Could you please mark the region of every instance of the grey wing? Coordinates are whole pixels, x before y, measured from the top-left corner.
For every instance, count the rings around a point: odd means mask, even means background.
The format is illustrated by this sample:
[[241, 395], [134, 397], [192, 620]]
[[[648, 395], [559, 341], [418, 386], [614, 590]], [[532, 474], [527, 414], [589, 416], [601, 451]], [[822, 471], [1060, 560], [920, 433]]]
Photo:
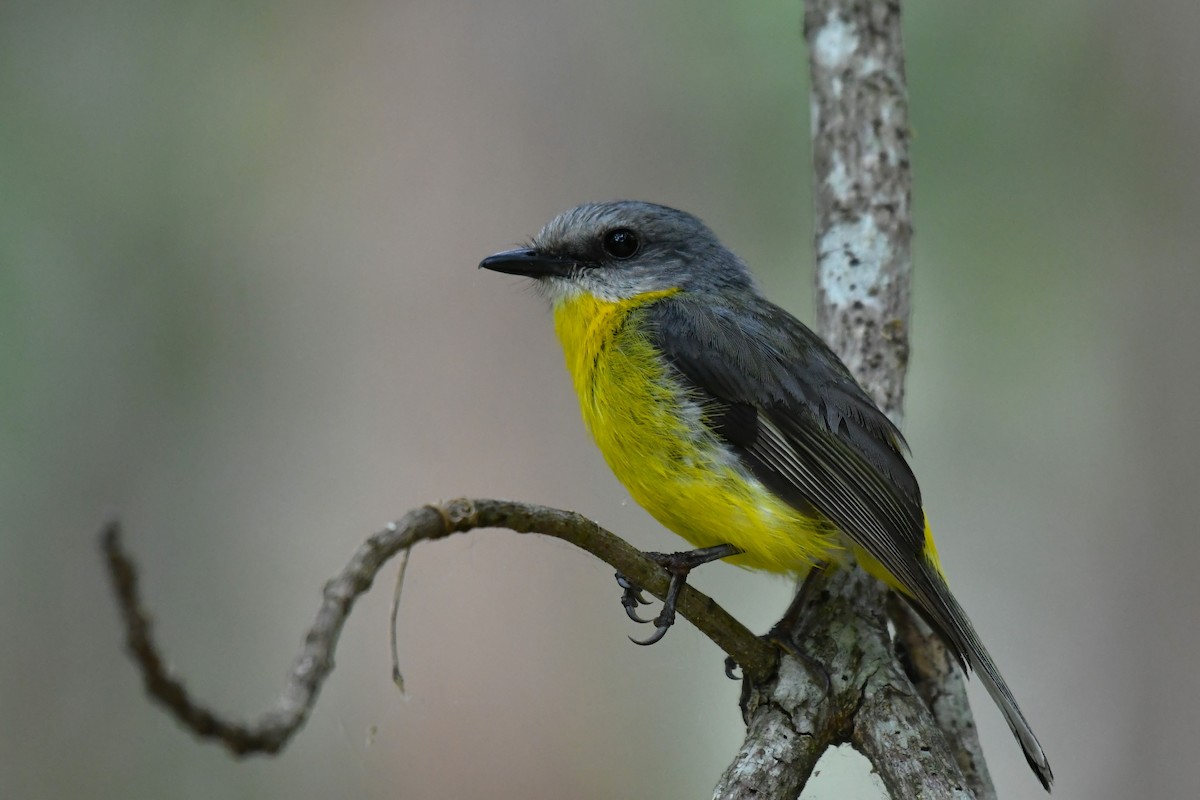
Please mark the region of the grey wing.
[[713, 428], [736, 451], [753, 474], [792, 505], [802, 510], [814, 508], [884, 565], [910, 592], [931, 598], [937, 594], [923, 565], [925, 527], [919, 488], [903, 454], [901, 434], [855, 382], [843, 364], [815, 334], [788, 313], [761, 298], [751, 297], [718, 306], [676, 296], [651, 308], [651, 330], [656, 342], [688, 386], [713, 408]]
[[1054, 777], [1044, 753], [992, 658], [925, 551], [925, 523], [918, 486], [901, 450], [903, 441], [898, 430], [875, 406], [837, 357], [815, 334], [786, 312], [758, 297], [722, 298], [720, 307], [676, 296], [649, 309], [652, 335], [683, 381], [711, 410], [713, 429], [737, 452], [752, 473], [780, 496], [803, 512], [813, 507], [889, 570], [964, 665], [971, 664], [1001, 709], [1039, 779], [1048, 790]]

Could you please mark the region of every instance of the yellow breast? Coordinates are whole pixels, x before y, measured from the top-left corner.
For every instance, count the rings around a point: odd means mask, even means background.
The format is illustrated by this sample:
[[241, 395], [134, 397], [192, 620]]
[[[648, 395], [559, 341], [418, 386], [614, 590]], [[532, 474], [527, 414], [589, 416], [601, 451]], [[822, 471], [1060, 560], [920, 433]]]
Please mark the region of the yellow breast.
[[807, 518], [775, 496], [741, 466], [736, 455], [710, 430], [705, 407], [688, 393], [671, 374], [663, 358], [645, 333], [647, 306], [676, 292], [672, 290], [645, 294], [623, 301], [605, 301], [586, 294], [559, 301], [555, 307], [555, 325], [581, 406], [583, 418], [609, 466], [639, 504], [665, 526], [700, 548], [728, 542], [746, 552], [728, 561], [748, 567], [783, 572], [800, 572], [839, 553], [838, 536], [827, 520]]

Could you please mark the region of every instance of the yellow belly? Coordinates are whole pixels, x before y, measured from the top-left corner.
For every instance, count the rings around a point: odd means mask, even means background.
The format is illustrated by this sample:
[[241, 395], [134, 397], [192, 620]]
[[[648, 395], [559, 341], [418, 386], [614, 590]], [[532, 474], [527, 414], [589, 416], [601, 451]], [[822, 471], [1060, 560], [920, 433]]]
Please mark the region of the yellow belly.
[[778, 498], [741, 466], [735, 454], [709, 429], [704, 408], [691, 398], [668, 372], [664, 361], [641, 331], [645, 305], [670, 293], [656, 293], [614, 303], [583, 295], [555, 304], [555, 325], [581, 405], [583, 418], [612, 471], [640, 505], [663, 525], [700, 548], [729, 542], [745, 552], [727, 561], [750, 568], [797, 573], [841, 555], [840, 536], [828, 520], [805, 516]]

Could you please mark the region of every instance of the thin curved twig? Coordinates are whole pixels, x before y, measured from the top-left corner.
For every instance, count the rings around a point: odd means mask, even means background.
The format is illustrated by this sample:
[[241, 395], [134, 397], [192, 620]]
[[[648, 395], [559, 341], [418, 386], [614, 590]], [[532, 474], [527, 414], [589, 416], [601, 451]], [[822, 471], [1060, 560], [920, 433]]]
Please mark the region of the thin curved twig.
[[[101, 544], [126, 631], [127, 645], [142, 674], [147, 692], [198, 737], [218, 740], [236, 756], [278, 753], [303, 725], [334, 665], [333, 655], [342, 630], [357, 598], [367, 591], [388, 559], [420, 542], [444, 538], [452, 534], [485, 528], [503, 528], [520, 533], [539, 533], [565, 540], [596, 556], [661, 600], [669, 586], [669, 574], [631, 545], [579, 514], [531, 504], [487, 499], [460, 499], [416, 509], [365, 540], [344, 569], [325, 584], [322, 603], [284, 688], [272, 708], [255, 721], [242, 722], [225, 719], [193, 699], [179, 678], [170, 672], [152, 637], [150, 620], [140, 600], [137, 569], [122, 545], [120, 523], [111, 520], [102, 531]], [[776, 670], [777, 649], [754, 635], [709, 598], [686, 584], [678, 599], [677, 610], [736, 661], [750, 681], [763, 682]]]

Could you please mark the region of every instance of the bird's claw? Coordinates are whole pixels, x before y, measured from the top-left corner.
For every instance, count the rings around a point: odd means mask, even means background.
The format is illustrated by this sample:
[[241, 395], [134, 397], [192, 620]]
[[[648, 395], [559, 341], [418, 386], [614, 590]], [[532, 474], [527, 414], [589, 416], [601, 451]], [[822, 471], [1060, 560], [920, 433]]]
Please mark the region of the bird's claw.
[[647, 646], [654, 644], [661, 640], [675, 621], [675, 605], [674, 600], [678, 591], [669, 591], [667, 599], [660, 614], [653, 621], [656, 627], [654, 633], [644, 640], [639, 640], [630, 636], [630, 641], [638, 645]]
[[616, 581], [623, 590], [621, 601], [628, 617], [638, 624], [655, 623], [655, 631], [647, 639], [640, 640], [629, 637], [636, 644], [647, 646], [659, 642], [675, 621], [678, 597], [691, 570], [702, 564], [742, 552], [731, 545], [721, 545], [687, 552], [667, 554], [652, 552], [643, 555], [663, 567], [670, 575], [670, 581], [662, 609], [658, 616], [652, 620], [643, 618], [636, 613], [639, 605], [645, 605], [651, 602], [644, 594], [642, 589], [620, 573], [616, 573]]
[[619, 586], [624, 590], [622, 595], [621, 602], [629, 618], [636, 623], [645, 624], [654, 620], [641, 617], [636, 613], [639, 605], [649, 605], [651, 601], [644, 594], [642, 589], [634, 584], [621, 573], [616, 573], [616, 580]]
[[664, 624], [656, 624], [656, 628], [654, 633], [644, 640], [640, 640], [630, 636], [628, 637], [632, 643], [643, 646], [647, 646], [655, 644], [663, 638], [673, 623]]

